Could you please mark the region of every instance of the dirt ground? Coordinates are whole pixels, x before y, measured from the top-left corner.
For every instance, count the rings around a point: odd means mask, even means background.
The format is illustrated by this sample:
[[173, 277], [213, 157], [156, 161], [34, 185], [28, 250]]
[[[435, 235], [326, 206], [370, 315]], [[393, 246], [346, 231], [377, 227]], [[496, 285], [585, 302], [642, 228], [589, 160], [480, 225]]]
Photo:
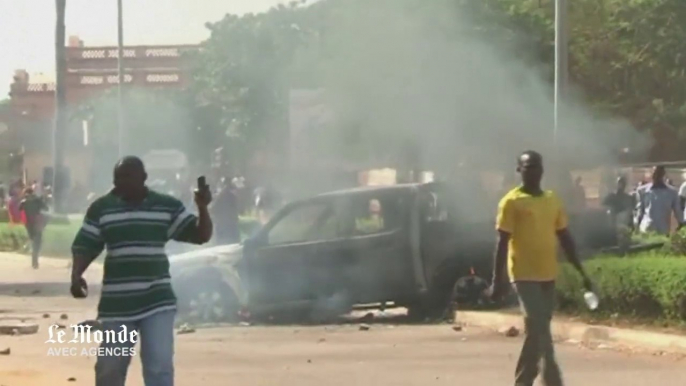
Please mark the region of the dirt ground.
[[[230, 326], [202, 329], [190, 334], [176, 336], [176, 384], [183, 386], [201, 385], [212, 386], [239, 384], [248, 386], [299, 385], [303, 386], [372, 384], [379, 385], [445, 385], [468, 384], [474, 386], [512, 385], [512, 375], [521, 342], [520, 338], [507, 338], [491, 331], [470, 328], [457, 332], [447, 325], [402, 325], [391, 318], [369, 325], [369, 331], [362, 331], [359, 324], [305, 327], [301, 326]], [[0, 350], [11, 347], [11, 355], [0, 357], [0, 386], [38, 386], [93, 385], [94, 358], [86, 356], [48, 356], [48, 326], [55, 322], [67, 324], [94, 317], [96, 297], [81, 302], [67, 296], [68, 270], [64, 261], [47, 262], [39, 271], [30, 270], [26, 257], [0, 255], [0, 319], [24, 319], [41, 325], [38, 334], [15, 336], [0, 335]], [[601, 349], [593, 350], [569, 344], [559, 344], [558, 353], [568, 385], [607, 386], [643, 386], [649, 384], [680, 385], [686, 375], [686, 361], [670, 357], [658, 357]], [[143, 386], [139, 358], [134, 358], [127, 386]], [[89, 283], [96, 283], [101, 273], [98, 266], [88, 275]], [[80, 352], [81, 345], [64, 344], [65, 347], [77, 347]], [[61, 314], [67, 314], [68, 320], [60, 320]]]

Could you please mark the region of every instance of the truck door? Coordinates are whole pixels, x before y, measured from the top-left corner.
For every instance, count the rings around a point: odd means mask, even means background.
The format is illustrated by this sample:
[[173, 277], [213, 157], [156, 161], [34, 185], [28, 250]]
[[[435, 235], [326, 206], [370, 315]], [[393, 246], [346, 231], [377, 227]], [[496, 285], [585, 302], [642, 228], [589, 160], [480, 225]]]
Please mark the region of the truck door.
[[347, 259], [344, 275], [357, 303], [372, 303], [396, 299], [415, 290], [409, 232], [409, 221], [410, 195], [394, 191], [373, 192], [350, 196], [348, 212], [350, 221], [348, 230]]
[[[322, 266], [328, 267], [324, 258], [333, 253], [338, 243], [339, 235], [338, 218], [333, 200], [321, 200], [299, 204], [285, 210], [283, 214], [277, 216], [260, 234], [246, 257], [248, 261], [248, 281], [251, 306], [287, 305], [296, 302], [306, 303], [315, 300], [319, 290], [314, 272]], [[331, 273], [334, 267], [329, 267]]]

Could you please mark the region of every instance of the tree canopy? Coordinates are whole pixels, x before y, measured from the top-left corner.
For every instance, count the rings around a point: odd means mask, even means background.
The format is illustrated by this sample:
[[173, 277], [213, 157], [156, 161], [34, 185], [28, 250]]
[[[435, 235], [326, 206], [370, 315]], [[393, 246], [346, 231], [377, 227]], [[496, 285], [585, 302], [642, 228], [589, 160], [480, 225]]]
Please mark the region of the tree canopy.
[[[229, 149], [234, 163], [239, 164], [254, 152], [288, 149], [289, 92], [300, 89], [323, 90], [336, 118], [314, 135], [315, 154], [334, 156], [339, 159], [397, 164], [408, 158], [434, 166], [469, 159], [479, 162], [509, 163], [516, 152], [532, 147], [552, 152], [554, 27], [554, 0], [323, 0], [310, 4], [303, 0], [258, 14], [230, 15], [207, 25], [212, 34], [195, 58], [194, 83], [178, 102], [187, 108], [195, 153], [222, 146]], [[679, 0], [579, 0], [570, 3], [570, 79], [576, 91], [566, 103], [566, 123], [560, 136], [570, 157], [599, 161], [613, 160], [620, 149], [650, 144], [644, 134], [656, 131], [681, 134], [686, 117], [684, 56], [686, 8]], [[172, 126], [179, 123], [170, 106], [170, 114], [155, 114]]]

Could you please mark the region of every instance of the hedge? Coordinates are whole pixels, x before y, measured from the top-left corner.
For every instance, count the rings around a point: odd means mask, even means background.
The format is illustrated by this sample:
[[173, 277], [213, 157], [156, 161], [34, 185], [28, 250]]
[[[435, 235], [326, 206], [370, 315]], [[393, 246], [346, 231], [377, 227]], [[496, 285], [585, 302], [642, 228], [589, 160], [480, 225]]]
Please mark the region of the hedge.
[[[657, 253], [647, 253], [634, 257], [617, 258], [613, 257], [603, 257], [586, 261], [584, 265], [596, 288], [600, 301], [598, 312], [602, 314], [616, 314], [620, 316], [644, 319], [656, 319], [670, 321], [686, 321], [686, 258], [661, 255]], [[583, 286], [580, 277], [569, 264], [564, 264], [558, 281], [557, 290], [558, 307], [562, 311], [578, 313], [588, 312], [583, 299]]]
[[[46, 227], [43, 237], [42, 255], [56, 257], [71, 257], [71, 244], [80, 226], [78, 222], [65, 223], [61, 220], [51, 221]], [[18, 224], [0, 223], [0, 251], [11, 252], [23, 252], [29, 241], [24, 225]], [[243, 237], [249, 236], [259, 227], [259, 223], [254, 218], [240, 218], [240, 229]]]

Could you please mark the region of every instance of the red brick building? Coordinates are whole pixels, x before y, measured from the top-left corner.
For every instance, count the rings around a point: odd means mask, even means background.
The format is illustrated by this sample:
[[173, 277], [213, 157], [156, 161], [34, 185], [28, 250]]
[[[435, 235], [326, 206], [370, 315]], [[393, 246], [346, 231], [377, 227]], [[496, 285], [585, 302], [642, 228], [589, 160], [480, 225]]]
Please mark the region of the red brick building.
[[[44, 170], [52, 166], [52, 132], [55, 102], [55, 84], [49, 80], [37, 80], [24, 70], [17, 70], [11, 85], [10, 100], [4, 112], [0, 111], [0, 119], [13, 134], [11, 143], [3, 141], [3, 150], [13, 149], [14, 153], [23, 154], [22, 168], [30, 180], [43, 178]], [[75, 108], [88, 99], [96, 97], [108, 89], [116, 87], [120, 83], [117, 70], [118, 56], [118, 47], [86, 47], [78, 37], [70, 37], [67, 51], [66, 96], [70, 108]], [[125, 72], [124, 81], [128, 87], [157, 88], [182, 88], [190, 81], [189, 64], [185, 54], [197, 50], [200, 46], [178, 45], [163, 46], [126, 46], [123, 51]], [[65, 163], [69, 169], [73, 181], [86, 182], [90, 171], [89, 166], [93, 157], [93, 150], [84, 139], [83, 122], [70, 122]]]

